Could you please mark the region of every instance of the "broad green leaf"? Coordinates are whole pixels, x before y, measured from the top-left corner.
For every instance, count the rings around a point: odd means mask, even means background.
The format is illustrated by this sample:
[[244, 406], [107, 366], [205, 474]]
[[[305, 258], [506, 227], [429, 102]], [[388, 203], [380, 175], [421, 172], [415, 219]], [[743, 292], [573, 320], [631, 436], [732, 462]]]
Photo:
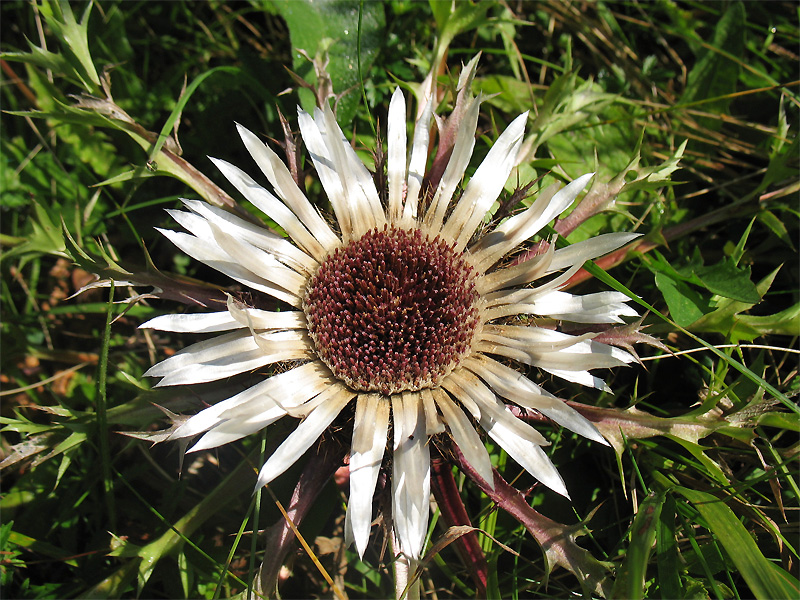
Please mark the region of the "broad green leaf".
[[[297, 50], [302, 50], [312, 58], [330, 42], [327, 48], [329, 60], [328, 69], [333, 85], [334, 94], [344, 94], [337, 104], [337, 119], [340, 124], [346, 124], [352, 121], [361, 97], [357, 87], [361, 79], [366, 78], [368, 70], [385, 40], [384, 32], [386, 25], [383, 3], [374, 2], [361, 2], [354, 0], [272, 0], [271, 5], [285, 20], [289, 28], [293, 52], [293, 70], [310, 83], [314, 81], [314, 70], [312, 64]], [[313, 111], [315, 100], [308, 90], [299, 90], [301, 104], [306, 111]]]
[[754, 304], [758, 303], [761, 297], [750, 279], [750, 267], [741, 268], [737, 266], [732, 259], [726, 257], [716, 264], [708, 266], [703, 265], [703, 261], [697, 248], [695, 253], [689, 265], [677, 270], [688, 281], [705, 288], [714, 294], [742, 302]]
[[[686, 266], [677, 269], [671, 265], [661, 253], [654, 251], [647, 262], [649, 268], [655, 272], [655, 283], [663, 295], [675, 322], [682, 327], [690, 327], [697, 331], [713, 330], [722, 333], [730, 333], [737, 323], [729, 322], [730, 317], [750, 308], [759, 302], [769, 288], [770, 283], [760, 282], [757, 287], [750, 279], [750, 267], [741, 268], [736, 265], [733, 259], [727, 258], [711, 266], [705, 266], [698, 250]], [[713, 308], [711, 303], [712, 299], [704, 297], [687, 284], [691, 284], [703, 288], [712, 294], [722, 297]]]
[[479, 2], [453, 2], [432, 0], [430, 4], [434, 12], [441, 38], [440, 46], [448, 46], [457, 35], [471, 30], [486, 22], [486, 13], [494, 3], [489, 1]]
[[[716, 309], [700, 318], [689, 326], [692, 331], [721, 333], [728, 336], [735, 342], [742, 340], [751, 340], [761, 334], [757, 331], [751, 328], [740, 313], [752, 308], [756, 303], [742, 302], [727, 298], [720, 301]], [[759, 300], [769, 289], [780, 268], [780, 266], [755, 285]], [[790, 312], [788, 319], [791, 323], [792, 317]], [[795, 322], [800, 315], [794, 315]], [[757, 317], [748, 317], [752, 319]]]
[[487, 96], [484, 104], [494, 106], [505, 113], [514, 114], [519, 114], [531, 108], [530, 85], [513, 77], [499, 74], [494, 74], [486, 77], [476, 77], [473, 84], [473, 88], [480, 91]]
[[437, 29], [442, 30], [445, 26], [450, 16], [453, 6], [451, 2], [439, 0], [429, 0], [429, 5], [433, 14]]
[[800, 583], [791, 575], [767, 559], [760, 550], [755, 540], [724, 501], [708, 493], [679, 486], [675, 486], [671, 489], [686, 498], [698, 511], [715, 537], [721, 544], [756, 598], [760, 599], [777, 598], [795, 598], [800, 596]]
[[[617, 100], [617, 96], [604, 92], [597, 84], [580, 79], [575, 72], [566, 72], [555, 79], [546, 92], [542, 105], [529, 127], [527, 137], [523, 147], [531, 148], [524, 157], [520, 157], [521, 162], [525, 162], [535, 157], [538, 147], [551, 140], [559, 141], [555, 136], [574, 126], [585, 123], [589, 117], [600, 114], [609, 105]], [[623, 132], [616, 130], [615, 135], [622, 136]], [[579, 167], [576, 161], [575, 168]], [[585, 172], [578, 169], [581, 174]], [[633, 147], [633, 142], [628, 148]], [[621, 166], [626, 166], [624, 161]], [[563, 144], [566, 140], [560, 140]]]
[[[547, 142], [547, 147], [565, 172], [573, 179], [594, 168], [596, 163], [601, 176], [613, 176], [624, 170], [630, 161], [632, 149], [636, 147], [640, 131], [631, 126], [633, 117], [628, 108], [620, 102], [608, 105], [614, 97], [601, 93], [599, 86], [593, 86], [583, 91], [590, 103], [585, 105], [572, 99], [572, 103], [565, 106], [568, 112], [561, 113], [562, 125], [565, 129], [581, 124], [580, 135], [553, 135]], [[552, 128], [554, 124], [549, 122], [545, 127]]]
[[710, 309], [708, 301], [700, 296], [695, 290], [682, 281], [674, 279], [664, 273], [658, 272], [655, 276], [655, 284], [663, 295], [669, 309], [671, 317], [678, 324], [685, 327], [701, 318]]
[[736, 327], [738, 339], [744, 339], [751, 340], [757, 337], [768, 335], [776, 335], [797, 336], [800, 331], [800, 302], [788, 308], [771, 315], [758, 316], [750, 315], [737, 315]]

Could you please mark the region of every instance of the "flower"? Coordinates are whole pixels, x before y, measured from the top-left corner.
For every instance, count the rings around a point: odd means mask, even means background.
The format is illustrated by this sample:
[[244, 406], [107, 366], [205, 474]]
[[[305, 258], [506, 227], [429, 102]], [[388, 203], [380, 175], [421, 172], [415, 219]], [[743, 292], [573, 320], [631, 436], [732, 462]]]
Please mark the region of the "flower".
[[558, 183], [546, 188], [530, 206], [474, 240], [515, 165], [528, 115], [519, 115], [499, 137], [461, 193], [457, 193], [472, 154], [481, 97], [467, 99], [449, 159], [434, 190], [424, 188], [433, 112], [431, 101], [421, 111], [408, 148], [405, 98], [398, 89], [391, 100], [388, 116], [387, 189], [379, 193], [372, 175], [343, 135], [327, 105], [311, 114], [299, 110], [299, 130], [336, 218], [332, 227], [308, 200], [278, 156], [245, 127], [237, 126], [243, 143], [274, 190], [274, 195], [237, 167], [213, 158], [220, 171], [251, 203], [281, 227], [289, 239], [201, 201], [184, 200], [186, 211], [168, 211], [188, 233], [159, 230], [183, 252], [250, 288], [253, 298], [276, 299], [292, 309], [265, 311], [266, 302], [248, 302], [229, 294], [226, 312], [162, 315], [141, 326], [165, 331], [222, 334], [194, 344], [152, 367], [145, 375], [162, 378], [157, 385], [168, 386], [215, 381], [283, 362], [290, 367], [188, 418], [171, 433], [171, 440], [202, 435], [189, 452], [214, 448], [249, 435], [287, 416], [302, 420], [260, 469], [256, 488], [272, 482], [297, 460], [343, 412], [353, 424], [350, 458], [350, 493], [345, 525], [346, 537], [363, 557], [370, 533], [373, 499], [391, 428], [391, 478], [394, 534], [407, 561], [420, 559], [427, 531], [430, 489], [430, 437], [445, 431], [481, 477], [491, 485], [493, 466], [473, 421], [541, 483], [568, 498], [563, 480], [541, 447], [549, 444], [540, 433], [513, 415], [506, 403], [540, 412], [562, 426], [603, 445], [607, 443], [588, 420], [512, 367], [513, 360], [575, 383], [608, 389], [590, 370], [633, 362], [630, 352], [591, 340], [594, 334], [571, 335], [558, 329], [559, 320], [587, 324], [623, 322], [621, 317], [637, 315], [620, 292], [603, 292], [578, 297], [560, 290], [585, 261], [623, 246], [636, 235], [606, 234], [557, 250], [552, 242], [537, 257], [515, 264], [508, 256], [569, 207], [594, 175], [587, 173], [560, 189]]

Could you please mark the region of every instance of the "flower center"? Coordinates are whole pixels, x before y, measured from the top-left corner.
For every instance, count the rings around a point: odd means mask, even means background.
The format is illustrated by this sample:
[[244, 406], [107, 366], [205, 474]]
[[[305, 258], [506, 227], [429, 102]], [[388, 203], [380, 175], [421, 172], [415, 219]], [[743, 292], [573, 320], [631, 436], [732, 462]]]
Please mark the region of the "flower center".
[[355, 390], [379, 392], [385, 394], [417, 390], [437, 385], [468, 352], [479, 321], [474, 270], [438, 236], [432, 241], [418, 229], [385, 228], [381, 230], [375, 229], [336, 251], [325, 260], [309, 284], [303, 306], [307, 319], [309, 332], [320, 358], [336, 376]]

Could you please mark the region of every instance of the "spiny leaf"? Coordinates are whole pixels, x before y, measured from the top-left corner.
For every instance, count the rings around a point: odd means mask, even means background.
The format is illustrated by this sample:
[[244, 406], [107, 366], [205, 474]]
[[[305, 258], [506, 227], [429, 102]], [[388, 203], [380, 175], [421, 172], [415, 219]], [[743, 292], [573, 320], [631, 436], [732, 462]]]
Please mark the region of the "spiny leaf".
[[459, 461], [460, 469], [469, 476], [496, 505], [507, 512], [524, 526], [540, 545], [545, 555], [548, 574], [553, 566], [558, 565], [572, 572], [577, 578], [583, 590], [588, 594], [597, 594], [605, 597], [609, 596], [612, 583], [607, 571], [608, 565], [597, 560], [591, 553], [577, 545], [575, 540], [582, 534], [585, 527], [584, 523], [567, 526], [556, 522], [540, 514], [530, 506], [520, 492], [506, 482], [495, 469], [494, 474], [494, 487], [490, 487], [464, 458], [454, 446]]
[[567, 403], [593, 423], [600, 432], [609, 442], [618, 454], [622, 453], [628, 438], [646, 439], [655, 436], [669, 434], [681, 439], [696, 443], [700, 439], [719, 429], [729, 425], [728, 421], [721, 417], [710, 414], [705, 416], [665, 418], [651, 415], [632, 407], [628, 409], [605, 408], [590, 406], [570, 401]]
[[732, 259], [726, 257], [716, 264], [707, 266], [703, 265], [703, 261], [697, 248], [689, 265], [678, 269], [678, 273], [691, 283], [702, 286], [714, 294], [741, 302], [754, 304], [760, 301], [761, 296], [750, 279], [750, 267], [738, 268]]
[[71, 8], [70, 3], [65, 0], [46, 0], [39, 5], [39, 9], [49, 25], [56, 33], [61, 43], [67, 59], [71, 64], [77, 76], [82, 80], [88, 92], [99, 90], [101, 82], [93, 63], [88, 42], [88, 19], [93, 3], [88, 3], [80, 23], [77, 22]]

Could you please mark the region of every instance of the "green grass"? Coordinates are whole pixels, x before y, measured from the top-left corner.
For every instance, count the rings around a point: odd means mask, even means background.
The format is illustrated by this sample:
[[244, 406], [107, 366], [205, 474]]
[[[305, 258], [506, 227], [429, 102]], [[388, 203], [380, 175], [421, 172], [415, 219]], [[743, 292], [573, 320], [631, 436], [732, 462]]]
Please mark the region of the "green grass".
[[[473, 169], [499, 131], [519, 113], [530, 109], [528, 158], [519, 171], [520, 181], [570, 179], [594, 169], [603, 182], [618, 178], [619, 195], [569, 233], [570, 243], [607, 231], [643, 232], [636, 252], [597, 263], [578, 290], [624, 289], [639, 297], [648, 332], [672, 351], [639, 345], [643, 365], [608, 374], [614, 396], [555, 381], [544, 382], [549, 391], [581, 404], [615, 447], [607, 449], [540, 422], [573, 502], [542, 489], [492, 444], [492, 461], [525, 497], [496, 511], [488, 496], [456, 473], [460, 492], [489, 567], [488, 595], [499, 598], [568, 597], [580, 594], [633, 598], [778, 598], [798, 596], [798, 344], [800, 305], [797, 261], [800, 84], [797, 80], [798, 10], [793, 2], [527, 2], [435, 3], [180, 2], [2, 3], [2, 130], [0, 162], [2, 349], [0, 585], [8, 598], [213, 598], [246, 593], [265, 554], [263, 538], [251, 534], [279, 523], [304, 464], [282, 475], [266, 492], [253, 497], [254, 470], [287, 432], [288, 423], [212, 452], [182, 457], [178, 443], [152, 444], [119, 432], [156, 431], [170, 422], [165, 412], [191, 414], [199, 402], [225, 398], [231, 390], [212, 383], [198, 389], [152, 390], [143, 371], [190, 339], [136, 329], [146, 318], [181, 309], [174, 300], [146, 297], [132, 305], [116, 303], [134, 292], [123, 284], [71, 296], [97, 273], [124, 281], [127, 270], [168, 291], [166, 273], [190, 282], [211, 299], [224, 278], [178, 253], [152, 228], [172, 226], [165, 211], [186, 197], [239, 206], [206, 156], [217, 156], [248, 169], [251, 163], [235, 133], [234, 121], [282, 142], [279, 110], [296, 131], [296, 103], [309, 109], [315, 100], [288, 72], [314, 82], [313, 67], [296, 49], [313, 54], [331, 38], [329, 67], [341, 125], [367, 150], [375, 147], [394, 88], [420, 82], [437, 56], [446, 56], [443, 83], [481, 51], [474, 91], [493, 95], [483, 104]], [[335, 596], [330, 581], [351, 597], [392, 597], [391, 557], [376, 534], [362, 563], [353, 549], [340, 549], [346, 492], [330, 481], [299, 527], [311, 550], [291, 551], [282, 597]], [[476, 585], [441, 517], [435, 518], [422, 585], [442, 598], [476, 596]], [[538, 544], [554, 531], [564, 534], [556, 548], [573, 560], [560, 562]], [[308, 192], [322, 203], [322, 191], [312, 183]], [[590, 576], [583, 589], [574, 572]]]

